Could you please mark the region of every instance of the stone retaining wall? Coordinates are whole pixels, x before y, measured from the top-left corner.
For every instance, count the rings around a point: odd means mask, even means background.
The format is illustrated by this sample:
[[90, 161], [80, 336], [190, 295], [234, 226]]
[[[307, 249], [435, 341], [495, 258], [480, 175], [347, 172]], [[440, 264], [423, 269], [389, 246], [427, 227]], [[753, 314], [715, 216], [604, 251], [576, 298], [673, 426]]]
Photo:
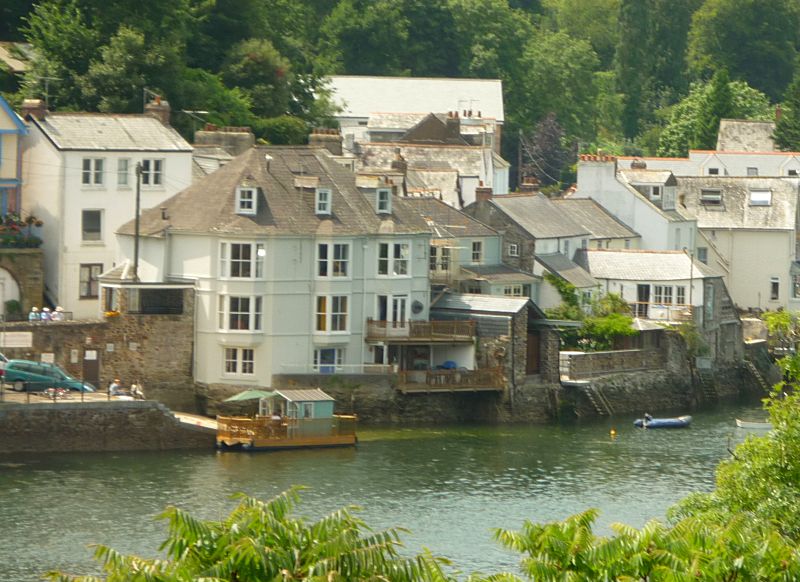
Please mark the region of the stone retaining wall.
[[573, 353], [568, 355], [569, 363], [569, 379], [582, 379], [605, 374], [623, 372], [631, 372], [645, 370], [658, 370], [664, 368], [666, 362], [664, 350], [625, 350], [579, 353]]
[[74, 402], [19, 404], [0, 404], [0, 453], [41, 452], [160, 450], [180, 449], [206, 449], [210, 452], [214, 450], [215, 434], [180, 423], [167, 408], [157, 402], [147, 401], [116, 401], [112, 402]]

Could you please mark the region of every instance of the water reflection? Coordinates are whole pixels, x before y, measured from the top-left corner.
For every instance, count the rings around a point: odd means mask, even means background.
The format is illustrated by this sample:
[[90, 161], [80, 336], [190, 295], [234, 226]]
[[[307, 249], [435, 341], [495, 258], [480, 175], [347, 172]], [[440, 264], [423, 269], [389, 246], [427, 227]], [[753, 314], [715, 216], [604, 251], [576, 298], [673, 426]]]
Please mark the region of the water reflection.
[[[600, 533], [609, 533], [609, 524], [620, 521], [640, 528], [649, 518], [662, 517], [668, 505], [690, 492], [712, 488], [716, 463], [727, 456], [728, 436], [740, 440], [745, 436], [734, 427], [734, 418], [757, 410], [752, 405], [696, 415], [689, 430], [665, 431], [634, 429], [627, 418], [568, 427], [472, 427], [380, 429], [361, 430], [359, 449], [315, 450], [253, 454], [201, 452], [55, 455], [0, 459], [0, 560], [5, 581], [35, 581], [43, 571], [56, 568], [75, 573], [95, 573], [88, 544], [105, 543], [123, 552], [154, 556], [166, 533], [166, 523], [153, 519], [171, 503], [207, 519], [223, 518], [235, 503], [229, 496], [239, 491], [266, 499], [296, 484], [306, 485], [301, 512], [312, 519], [346, 504], [361, 505], [364, 520], [374, 527], [405, 526], [413, 532], [404, 538], [411, 552], [426, 547], [453, 560], [463, 571], [515, 569], [519, 557], [505, 552], [491, 540], [492, 528], [519, 528], [525, 518], [538, 522], [560, 519], [593, 506], [601, 509]], [[612, 425], [617, 431], [616, 439], [610, 436]]]

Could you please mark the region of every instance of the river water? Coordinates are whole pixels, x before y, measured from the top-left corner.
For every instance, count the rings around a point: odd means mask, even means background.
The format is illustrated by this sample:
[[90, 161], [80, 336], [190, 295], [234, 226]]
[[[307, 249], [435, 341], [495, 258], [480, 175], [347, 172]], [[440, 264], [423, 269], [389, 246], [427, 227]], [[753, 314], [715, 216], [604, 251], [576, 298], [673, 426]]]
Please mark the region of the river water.
[[88, 545], [99, 542], [123, 552], [153, 557], [166, 534], [166, 522], [154, 519], [168, 505], [177, 505], [204, 519], [222, 519], [234, 505], [229, 495], [239, 492], [266, 499], [293, 485], [306, 485], [298, 512], [311, 519], [348, 504], [362, 505], [361, 517], [373, 528], [402, 526], [412, 530], [402, 538], [410, 552], [427, 547], [435, 554], [446, 556], [463, 572], [517, 570], [519, 556], [506, 552], [492, 540], [492, 528], [518, 529], [526, 518], [535, 522], [558, 520], [591, 507], [601, 509], [597, 532], [608, 535], [610, 523], [620, 522], [639, 527], [652, 518], [663, 518], [667, 508], [690, 492], [712, 489], [716, 464], [749, 433], [735, 427], [735, 417], [764, 418], [758, 403], [694, 413], [690, 429], [645, 431], [632, 427], [633, 417], [621, 417], [567, 426], [470, 426], [361, 429], [358, 448], [257, 453], [188, 452], [73, 454], [0, 457], [0, 579], [9, 582], [39, 581], [41, 574], [54, 568], [74, 574], [99, 573]]

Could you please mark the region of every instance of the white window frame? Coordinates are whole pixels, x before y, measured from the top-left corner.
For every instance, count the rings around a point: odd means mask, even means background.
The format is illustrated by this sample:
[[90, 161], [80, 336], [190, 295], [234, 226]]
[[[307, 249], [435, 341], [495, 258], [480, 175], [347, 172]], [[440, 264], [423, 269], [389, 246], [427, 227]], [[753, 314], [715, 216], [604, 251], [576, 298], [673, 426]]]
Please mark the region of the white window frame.
[[[81, 213], [81, 240], [85, 243], [99, 243], [103, 241], [103, 232], [104, 212], [100, 209], [83, 209]], [[95, 231], [91, 231], [90, 236], [87, 236], [86, 223], [86, 213], [96, 213], [98, 217], [99, 227], [95, 235]]]
[[320, 215], [330, 215], [332, 212], [332, 191], [328, 188], [317, 188], [315, 191], [315, 214]]
[[378, 214], [391, 214], [392, 210], [392, 199], [391, 201], [392, 191], [388, 188], [378, 188], [376, 192], [376, 209]]
[[516, 297], [520, 297], [524, 296], [523, 291], [523, 284], [513, 284], [504, 286], [503, 293], [505, 296]]
[[349, 333], [349, 326], [350, 320], [349, 316], [350, 300], [349, 295], [330, 295], [317, 295], [315, 299], [315, 320], [314, 329], [315, 333], [334, 334], [340, 334]]
[[102, 186], [104, 183], [104, 158], [83, 158], [82, 163], [81, 182], [83, 186]]
[[650, 187], [651, 197], [652, 200], [661, 200], [662, 198], [662, 186], [660, 185], [654, 185]]
[[244, 215], [257, 215], [257, 187], [239, 186], [236, 190], [235, 205], [237, 214]]
[[653, 285], [653, 303], [660, 305], [672, 305], [673, 293], [673, 288], [669, 285]]
[[780, 301], [780, 277], [770, 277], [770, 301]]
[[317, 278], [350, 278], [350, 243], [317, 243], [317, 269], [316, 274]]
[[140, 178], [142, 187], [147, 188], [164, 188], [164, 174], [165, 160], [162, 158], [146, 158], [141, 161], [141, 169]]
[[708, 264], [708, 248], [706, 247], [697, 247], [697, 259], [704, 264]]
[[[332, 367], [334, 372], [338, 372], [343, 370], [345, 355], [345, 348], [337, 347], [321, 347], [314, 350], [312, 367], [315, 372], [320, 372], [322, 368]], [[334, 364], [325, 364], [321, 363], [321, 352], [324, 350], [334, 350]]]
[[429, 270], [436, 272], [447, 272], [450, 270], [451, 260], [451, 247], [431, 245], [430, 248]]
[[720, 169], [717, 167], [711, 167], [709, 168], [708, 169], [708, 175], [712, 175], [717, 176], [715, 175], [720, 175]]
[[519, 245], [516, 243], [509, 243], [508, 246], [508, 256], [513, 257], [519, 257]]
[[751, 177], [760, 175], [757, 167], [747, 167], [746, 171], [746, 175]]
[[483, 241], [476, 240], [471, 242], [471, 263], [476, 264], [482, 263], [483, 259]]
[[676, 305], [686, 305], [686, 287], [681, 285], [675, 287]]
[[771, 190], [767, 189], [751, 189], [749, 192], [749, 206], [771, 206], [772, 194]]
[[[263, 297], [259, 295], [238, 295], [220, 294], [218, 304], [218, 329], [221, 331], [241, 333], [246, 333], [259, 332], [263, 330]], [[232, 317], [237, 317], [243, 319], [246, 317], [246, 326], [242, 327], [240, 322], [235, 326], [230, 326], [233, 321]], [[242, 310], [241, 304], [235, 306], [237, 308], [234, 312], [234, 302], [240, 302], [247, 299], [247, 311]]]
[[[406, 241], [400, 242], [378, 242], [378, 254], [377, 277], [410, 277], [411, 255], [411, 244]], [[386, 252], [384, 255], [384, 248]]]
[[[264, 265], [266, 254], [265, 243], [255, 242], [221, 241], [219, 250], [220, 266], [220, 278], [229, 279], [264, 279]], [[242, 253], [246, 248], [250, 259], [242, 259]], [[249, 275], [234, 274], [237, 269], [240, 273], [249, 269]], [[233, 257], [238, 253], [238, 258]]]
[[225, 347], [223, 350], [223, 375], [228, 376], [255, 376], [255, 351], [253, 348], [233, 347]]
[[130, 158], [117, 158], [117, 186], [121, 188], [130, 188]]

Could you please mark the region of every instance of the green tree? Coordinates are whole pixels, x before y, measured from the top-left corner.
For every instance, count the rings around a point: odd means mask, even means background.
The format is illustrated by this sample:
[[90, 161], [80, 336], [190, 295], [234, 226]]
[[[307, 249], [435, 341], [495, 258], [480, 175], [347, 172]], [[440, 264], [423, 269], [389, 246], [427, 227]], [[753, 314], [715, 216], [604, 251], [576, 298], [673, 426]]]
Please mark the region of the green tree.
[[230, 52], [222, 70], [222, 77], [228, 87], [238, 87], [249, 99], [253, 113], [260, 117], [275, 117], [288, 113], [293, 77], [290, 64], [273, 46], [268, 40], [250, 39], [237, 44]]
[[571, 38], [562, 32], [552, 33], [544, 31], [526, 44], [520, 59], [520, 67], [526, 71], [518, 87], [519, 101], [515, 115], [534, 124], [553, 112], [569, 136], [590, 140], [595, 136], [594, 113], [594, 100], [596, 96], [596, 86], [594, 82], [594, 74], [598, 67], [597, 57], [588, 42]]
[[619, 35], [616, 54], [617, 90], [625, 96], [622, 123], [625, 137], [632, 138], [638, 134], [644, 106], [649, 100], [652, 87], [650, 78], [651, 70], [651, 57], [649, 43], [651, 22], [649, 2], [642, 0], [620, 0], [618, 17], [619, 23]]
[[[660, 135], [658, 150], [658, 156], [678, 157], [687, 155], [690, 145], [697, 134], [702, 114], [711, 93], [711, 83], [694, 83], [691, 88], [688, 96], [675, 105], [661, 112], [662, 115], [667, 116], [669, 120]], [[730, 116], [738, 119], [771, 120], [773, 116], [772, 107], [766, 95], [740, 81], [732, 81], [730, 85], [733, 106]]]
[[734, 79], [742, 79], [774, 100], [779, 99], [791, 78], [797, 56], [798, 34], [800, 27], [800, 5], [794, 0], [772, 0], [765, 2], [758, 0], [706, 0], [693, 16], [689, 37], [688, 61], [696, 75], [705, 76], [720, 68], [726, 68]]
[[[165, 558], [151, 559], [123, 555], [105, 546], [98, 546], [95, 557], [102, 562], [108, 582], [141, 581], [181, 582], [191, 580], [245, 582], [303, 580], [324, 582], [381, 580], [402, 582], [419, 580], [444, 581], [445, 576], [441, 568], [444, 560], [424, 554], [411, 558], [402, 558], [398, 551], [401, 529], [373, 532], [354, 514], [354, 507], [340, 509], [311, 523], [291, 515], [299, 499], [298, 489], [291, 489], [266, 502], [240, 495], [238, 506], [222, 521], [202, 521], [175, 507], [168, 508], [161, 517], [169, 522], [169, 534], [161, 548], [167, 553]], [[47, 575], [51, 581], [98, 582], [98, 578], [90, 576], [75, 576], [54, 572]]]
[[782, 113], [776, 124], [773, 137], [778, 148], [785, 151], [796, 151], [800, 150], [800, 69], [795, 74], [795, 78], [787, 89], [782, 102]]
[[731, 117], [734, 111], [733, 104], [733, 97], [730, 85], [730, 80], [726, 70], [722, 69], [715, 73], [712, 79], [709, 93], [702, 106], [691, 145], [692, 149], [700, 149], [711, 150], [716, 149], [717, 137], [721, 119]]
[[588, 41], [597, 55], [601, 66], [605, 70], [611, 67], [617, 42], [617, 18], [619, 11], [620, 0], [544, 0], [547, 18], [553, 30], [563, 32], [574, 38]]

